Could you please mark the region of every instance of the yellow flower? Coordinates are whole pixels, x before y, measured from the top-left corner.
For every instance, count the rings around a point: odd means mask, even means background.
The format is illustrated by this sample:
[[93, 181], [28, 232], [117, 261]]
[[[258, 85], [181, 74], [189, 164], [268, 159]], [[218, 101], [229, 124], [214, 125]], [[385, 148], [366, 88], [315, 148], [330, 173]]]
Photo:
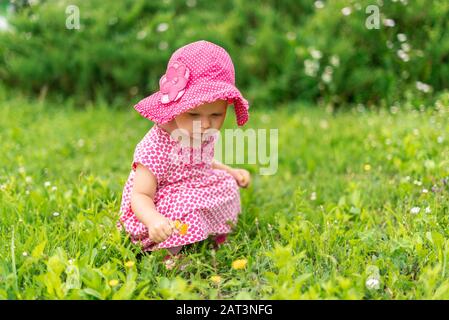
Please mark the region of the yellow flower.
[[115, 279], [113, 279], [109, 281], [109, 285], [112, 287], [113, 287], [119, 284], [119, 281]]
[[240, 269], [244, 269], [246, 267], [247, 263], [247, 259], [239, 259], [232, 262], [232, 268], [237, 270]]
[[185, 236], [183, 235], [187, 234], [188, 229], [188, 225], [187, 224], [183, 224], [179, 229], [179, 231], [180, 235]]
[[135, 263], [132, 261], [127, 261], [125, 264], [125, 266], [129, 268], [133, 267]]
[[366, 171], [370, 171], [371, 169], [371, 165], [369, 164], [365, 164], [364, 167], [365, 172]]
[[176, 220], [174, 221], [175, 227], [178, 230], [179, 234], [183, 236], [183, 235], [187, 234], [188, 228], [189, 227], [188, 224], [183, 224], [180, 220]]
[[213, 275], [215, 276], [211, 276], [210, 279], [211, 281], [217, 284], [219, 284], [221, 281], [221, 276], [217, 275]]

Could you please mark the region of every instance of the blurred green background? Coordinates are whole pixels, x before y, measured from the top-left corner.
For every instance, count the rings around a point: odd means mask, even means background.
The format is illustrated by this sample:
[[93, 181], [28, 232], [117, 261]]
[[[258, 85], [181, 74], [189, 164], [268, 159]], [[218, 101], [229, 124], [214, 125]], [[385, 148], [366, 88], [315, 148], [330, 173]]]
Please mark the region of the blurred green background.
[[[2, 1], [0, 5], [3, 22], [0, 33], [0, 80], [9, 88], [17, 88], [27, 94], [51, 96], [60, 99], [72, 98], [79, 105], [100, 99], [126, 107], [157, 90], [159, 78], [164, 73], [169, 56], [178, 48], [190, 42], [205, 39], [223, 46], [233, 58], [236, 70], [236, 82], [252, 105], [259, 108], [278, 106], [290, 101], [304, 101], [335, 107], [361, 105], [368, 106], [390, 106], [400, 101], [410, 101], [417, 106], [434, 102], [449, 83], [449, 0], [424, 1], [358, 0], [315, 1], [295, 0], [275, 1], [271, 0], [253, 1], [166, 0], [156, 1], [131, 0], [115, 1], [90, 0], [50, 1], [36, 0]], [[79, 10], [80, 29], [66, 29], [66, 21], [72, 12], [66, 12], [68, 5], [76, 5]], [[373, 12], [367, 10], [368, 5], [375, 5], [379, 12], [379, 29], [368, 29], [366, 23]]]
[[[0, 1], [0, 245], [0, 299], [416, 299], [449, 299], [449, 127], [447, 123], [449, 112], [449, 36], [449, 0], [318, 1], [244, 1], [168, 0]], [[186, 249], [191, 264], [184, 269], [166, 270], [161, 263], [166, 251], [141, 256], [141, 249], [116, 229], [122, 190], [131, 168], [133, 150], [152, 124], [132, 109], [133, 103], [159, 89], [158, 82], [172, 53], [186, 43], [202, 39], [212, 41], [226, 48], [235, 62], [237, 85], [251, 104], [249, 128], [279, 129], [279, 140], [270, 144], [270, 153], [279, 153], [277, 173], [271, 176], [259, 175], [262, 163], [243, 165], [253, 174], [250, 188], [241, 191], [243, 214], [227, 245], [214, 252], [209, 241], [199, 242]], [[68, 5], [78, 6], [81, 29], [66, 29]], [[368, 5], [379, 10], [379, 29], [368, 29], [366, 23], [373, 17]], [[247, 268], [237, 270], [231, 267], [237, 259], [247, 259]], [[232, 112], [222, 128], [235, 128]]]

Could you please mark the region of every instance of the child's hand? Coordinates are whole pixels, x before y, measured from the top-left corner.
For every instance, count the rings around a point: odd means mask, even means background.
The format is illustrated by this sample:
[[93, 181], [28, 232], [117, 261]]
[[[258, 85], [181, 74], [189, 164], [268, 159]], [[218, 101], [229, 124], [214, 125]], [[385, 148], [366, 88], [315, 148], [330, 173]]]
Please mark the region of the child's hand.
[[245, 188], [250, 184], [250, 180], [251, 180], [249, 171], [248, 171], [245, 169], [233, 169], [228, 172], [236, 179], [236, 180], [239, 186]]
[[157, 213], [149, 219], [147, 225], [149, 238], [155, 242], [158, 243], [165, 241], [175, 230], [175, 226], [173, 221], [165, 217], [159, 213]]

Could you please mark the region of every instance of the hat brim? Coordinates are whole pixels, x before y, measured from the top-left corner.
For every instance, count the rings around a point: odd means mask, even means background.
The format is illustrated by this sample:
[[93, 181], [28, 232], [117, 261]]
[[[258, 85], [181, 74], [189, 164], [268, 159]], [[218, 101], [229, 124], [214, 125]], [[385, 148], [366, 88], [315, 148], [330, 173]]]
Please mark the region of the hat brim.
[[202, 82], [187, 86], [183, 95], [178, 101], [173, 101], [165, 104], [161, 102], [162, 93], [159, 91], [139, 101], [134, 107], [141, 115], [150, 120], [159, 124], [163, 124], [173, 120], [176, 116], [205, 103], [210, 103], [220, 99], [225, 100], [230, 104], [234, 104], [234, 109], [238, 126], [242, 126], [248, 121], [249, 117], [248, 111], [249, 107], [248, 101], [244, 98], [238, 89], [233, 85], [226, 82], [217, 81], [211, 82]]

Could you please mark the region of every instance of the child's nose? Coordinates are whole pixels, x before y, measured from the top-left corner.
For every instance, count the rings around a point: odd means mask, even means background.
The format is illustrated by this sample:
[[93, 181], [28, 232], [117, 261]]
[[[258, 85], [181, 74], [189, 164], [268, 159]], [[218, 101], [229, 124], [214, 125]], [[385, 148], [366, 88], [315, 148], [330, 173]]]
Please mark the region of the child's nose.
[[204, 129], [208, 129], [210, 126], [210, 120], [206, 117], [202, 119], [201, 124], [202, 122], [202, 126]]

